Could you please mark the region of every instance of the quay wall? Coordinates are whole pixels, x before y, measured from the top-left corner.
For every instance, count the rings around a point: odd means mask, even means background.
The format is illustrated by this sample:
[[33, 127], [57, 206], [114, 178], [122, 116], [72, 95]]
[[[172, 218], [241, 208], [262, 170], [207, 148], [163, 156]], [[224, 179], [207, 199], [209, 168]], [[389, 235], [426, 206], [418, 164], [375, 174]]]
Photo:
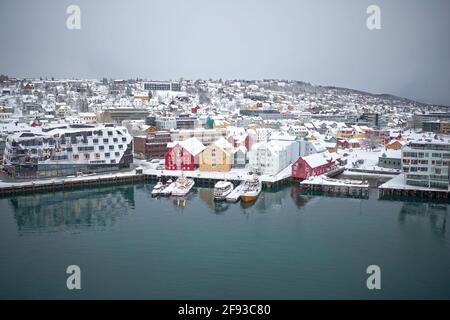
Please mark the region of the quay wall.
[[[170, 179], [175, 180], [180, 176], [176, 174], [149, 174], [145, 173], [139, 174], [133, 173], [123, 174], [123, 173], [115, 175], [114, 174], [103, 176], [91, 176], [76, 178], [62, 178], [50, 180], [34, 180], [26, 182], [14, 183], [6, 183], [0, 186], [0, 197], [13, 195], [39, 192], [44, 191], [52, 191], [91, 186], [102, 185], [112, 185], [120, 183], [135, 183], [145, 181], [150, 181], [155, 182], [161, 179], [165, 181]], [[270, 189], [275, 188], [293, 183], [292, 177], [289, 177], [276, 181], [262, 181], [263, 189]], [[218, 181], [224, 179], [219, 175], [217, 178], [191, 177], [195, 182], [197, 186], [212, 187]], [[226, 179], [237, 186], [243, 179]]]

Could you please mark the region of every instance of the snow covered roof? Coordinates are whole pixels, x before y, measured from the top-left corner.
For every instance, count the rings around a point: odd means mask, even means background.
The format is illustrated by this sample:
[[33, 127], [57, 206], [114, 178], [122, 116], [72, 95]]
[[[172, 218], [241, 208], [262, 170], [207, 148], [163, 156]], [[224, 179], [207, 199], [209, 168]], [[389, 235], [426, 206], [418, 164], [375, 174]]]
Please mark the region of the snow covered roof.
[[302, 157], [302, 158], [311, 168], [315, 168], [329, 163], [331, 161], [341, 158], [341, 155], [337, 154], [338, 153], [320, 152], [322, 153], [317, 153]]
[[168, 148], [171, 148], [177, 145], [177, 144], [188, 151], [188, 152], [194, 156], [198, 155], [201, 152], [205, 149], [205, 147], [197, 138], [193, 137], [183, 141], [177, 141], [170, 143], [167, 144]]
[[221, 137], [221, 138], [214, 142], [215, 145], [225, 150], [229, 150], [233, 148], [233, 147], [225, 138]]
[[401, 144], [401, 145], [405, 145], [406, 144], [405, 141], [394, 139], [395, 140], [391, 140], [387, 145], [390, 145], [394, 143], [398, 143], [397, 142]]
[[401, 151], [400, 149], [396, 150], [391, 149], [387, 149], [380, 152], [380, 157], [386, 158], [401, 159]]
[[296, 137], [283, 132], [273, 132], [270, 138], [270, 140], [274, 140], [289, 141], [295, 141], [296, 139]]

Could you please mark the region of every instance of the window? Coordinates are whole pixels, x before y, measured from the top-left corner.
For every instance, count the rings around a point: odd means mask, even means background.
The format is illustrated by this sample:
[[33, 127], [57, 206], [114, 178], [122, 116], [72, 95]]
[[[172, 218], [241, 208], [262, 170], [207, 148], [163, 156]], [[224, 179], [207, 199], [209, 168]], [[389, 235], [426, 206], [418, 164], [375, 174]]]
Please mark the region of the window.
[[120, 152], [115, 152], [115, 156], [117, 157], [120, 156]]
[[73, 157], [74, 160], [79, 160], [79, 155], [78, 154], [74, 154]]
[[108, 131], [108, 136], [112, 136], [113, 134], [113, 132], [112, 131]]
[[108, 143], [109, 141], [109, 139], [108, 138], [104, 138], [103, 141], [104, 143]]
[[432, 153], [432, 157], [439, 158], [443, 157], [442, 156], [442, 154], [440, 153]]
[[99, 150], [102, 151], [104, 150], [104, 146], [99, 146]]
[[96, 144], [98, 143], [98, 139], [93, 139], [93, 143]]
[[90, 155], [91, 154], [85, 153], [84, 153], [83, 157], [84, 155], [84, 160], [89, 160], [90, 159]]
[[126, 137], [122, 137], [122, 142], [126, 142]]
[[109, 148], [109, 150], [114, 150], [114, 146], [112, 145], [110, 145]]
[[113, 142], [115, 143], [118, 142], [118, 138], [113, 138]]
[[119, 149], [123, 149], [123, 145], [119, 145], [119, 147], [118, 145]]
[[108, 152], [109, 153], [105, 153], [105, 157], [108, 158], [110, 157], [110, 153]]

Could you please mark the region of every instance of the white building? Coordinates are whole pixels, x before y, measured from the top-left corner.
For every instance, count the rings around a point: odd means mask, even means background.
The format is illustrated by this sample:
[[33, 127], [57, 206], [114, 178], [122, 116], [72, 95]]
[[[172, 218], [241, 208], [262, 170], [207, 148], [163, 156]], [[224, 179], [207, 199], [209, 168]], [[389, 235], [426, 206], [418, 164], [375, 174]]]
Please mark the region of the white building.
[[175, 117], [158, 117], [156, 120], [156, 126], [158, 130], [165, 130], [176, 129], [177, 125], [177, 122]]
[[307, 156], [312, 154], [319, 153], [327, 151], [326, 144], [324, 141], [320, 140], [301, 140], [300, 143], [300, 156]]
[[249, 169], [258, 171], [264, 174], [275, 175], [292, 163], [298, 158], [298, 143], [295, 141], [287, 141], [273, 140], [268, 142], [261, 142], [253, 145], [252, 149], [248, 153], [249, 165]]
[[133, 161], [132, 150], [132, 137], [124, 127], [116, 127], [112, 125], [92, 126], [86, 125], [74, 127], [68, 125], [60, 124], [46, 128], [41, 128], [27, 132], [20, 132], [9, 135], [6, 140], [4, 156], [5, 168], [12, 176], [29, 178], [73, 175], [79, 172], [88, 173], [93, 173], [117, 170], [123, 168], [129, 168]]
[[428, 137], [424, 137], [417, 140], [413, 140], [407, 145], [402, 148], [402, 171], [406, 173], [406, 184], [411, 185], [433, 188], [439, 188], [448, 189], [449, 185], [450, 144], [449, 136], [445, 138]]
[[273, 131], [273, 129], [267, 128], [256, 128], [255, 131], [255, 136], [253, 141], [258, 142], [256, 143], [268, 141]]

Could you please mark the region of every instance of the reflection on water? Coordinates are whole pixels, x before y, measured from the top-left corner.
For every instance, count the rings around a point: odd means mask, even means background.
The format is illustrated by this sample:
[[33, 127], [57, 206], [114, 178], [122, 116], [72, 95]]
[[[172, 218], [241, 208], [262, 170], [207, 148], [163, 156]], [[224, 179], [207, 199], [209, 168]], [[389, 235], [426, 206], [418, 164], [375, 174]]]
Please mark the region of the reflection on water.
[[[0, 198], [0, 298], [18, 298], [71, 299], [75, 297], [65, 286], [65, 269], [69, 263], [87, 267], [91, 282], [75, 296], [88, 299], [226, 299], [236, 297], [266, 299], [350, 299], [359, 298], [428, 299], [450, 299], [450, 250], [450, 240], [445, 234], [448, 205], [442, 204], [379, 200], [375, 195], [366, 200], [319, 196], [304, 196], [295, 188], [265, 190], [249, 208], [242, 208], [240, 203], [214, 202], [212, 188], [197, 187], [185, 198], [151, 197], [152, 184], [141, 183], [58, 192]], [[386, 282], [392, 290], [382, 290], [375, 296], [365, 288], [365, 268], [375, 262], [389, 269]], [[96, 285], [112, 279], [106, 285]]]
[[[229, 203], [225, 201], [218, 202], [214, 201], [213, 188], [195, 188], [186, 197], [152, 198], [151, 193], [154, 184], [140, 184], [136, 185], [124, 185], [47, 193], [42, 193], [13, 197], [8, 200], [14, 210], [14, 215], [19, 231], [54, 231], [99, 226], [104, 227], [114, 225], [118, 217], [133, 211], [135, 204], [135, 193], [141, 193], [147, 203], [143, 206], [166, 206], [172, 203], [173, 209], [182, 212], [186, 207], [197, 206], [200, 200], [215, 214], [224, 214], [233, 208], [240, 207], [242, 213], [248, 214], [252, 213], [259, 214], [281, 212], [293, 203], [300, 209], [313, 199], [320, 200], [312, 196], [302, 195], [299, 187], [290, 187], [277, 190], [264, 190], [256, 201], [251, 202]], [[403, 202], [399, 215], [399, 222], [403, 224], [414, 221], [421, 224], [425, 223], [441, 233], [445, 233], [448, 204], [416, 202]]]
[[225, 201], [214, 201], [214, 189], [212, 188], [198, 188], [197, 190], [199, 198], [201, 199], [203, 203], [204, 203], [217, 214], [221, 214], [228, 210], [231, 204]]
[[293, 187], [291, 188], [290, 189], [290, 195], [294, 202], [297, 207], [300, 208], [304, 207], [312, 198], [312, 196], [305, 195], [301, 194], [301, 188], [299, 187]]
[[446, 221], [447, 215], [448, 205], [443, 203], [436, 203], [414, 202], [404, 202], [401, 209], [399, 216], [399, 221], [403, 224], [414, 221], [420, 223], [426, 222], [432, 229], [444, 234], [446, 229]]
[[114, 187], [106, 187], [95, 189], [65, 191], [19, 196], [9, 199], [14, 209], [14, 215], [19, 231], [33, 231], [37, 230], [46, 231], [54, 231], [68, 228], [76, 228], [80, 226], [112, 226], [118, 216], [129, 213], [129, 209], [134, 208], [134, 186], [118, 186]]

